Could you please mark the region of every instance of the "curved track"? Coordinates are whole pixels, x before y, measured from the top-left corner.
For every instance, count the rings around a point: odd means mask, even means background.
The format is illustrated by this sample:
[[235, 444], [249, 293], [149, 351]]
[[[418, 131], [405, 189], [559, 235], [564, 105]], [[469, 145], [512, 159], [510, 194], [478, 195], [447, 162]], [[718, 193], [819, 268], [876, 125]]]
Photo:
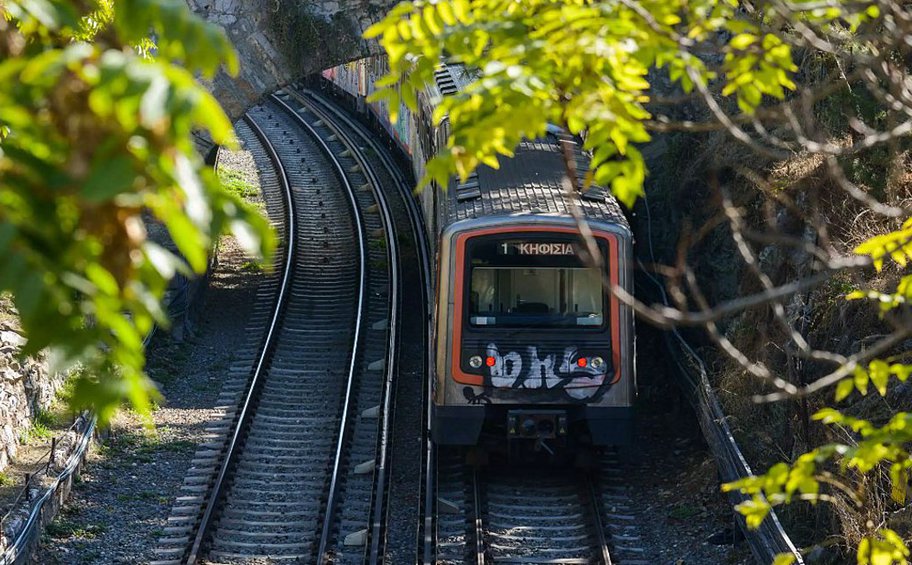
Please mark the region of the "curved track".
[[369, 261], [373, 267], [386, 269], [389, 278], [373, 277], [370, 288], [372, 297], [388, 293], [388, 307], [384, 313], [373, 316], [371, 328], [375, 330], [389, 330], [383, 341], [379, 331], [374, 332], [366, 345], [366, 370], [377, 375], [363, 380], [354, 401], [362, 416], [352, 419], [349, 428], [340, 433], [333, 476], [330, 486], [318, 552], [319, 560], [330, 560], [334, 563], [376, 562], [381, 554], [380, 544], [385, 516], [385, 497], [389, 456], [391, 415], [393, 402], [393, 377], [397, 368], [396, 357], [400, 285], [398, 260], [400, 252], [389, 202], [381, 185], [380, 174], [364, 155], [364, 150], [329, 113], [307, 100], [285, 92], [273, 98], [288, 111], [293, 112], [301, 122], [337, 160], [360, 206], [365, 212], [364, 225], [371, 238]]
[[[367, 562], [374, 563], [384, 561], [388, 563], [412, 562], [425, 545], [422, 539], [431, 532], [434, 506], [425, 507], [423, 492], [433, 490], [433, 474], [429, 466], [434, 460], [425, 456], [432, 446], [428, 429], [430, 400], [430, 389], [427, 375], [432, 374], [428, 353], [431, 349], [428, 306], [431, 302], [430, 265], [426, 231], [418, 202], [413, 196], [414, 183], [394, 161], [392, 154], [372, 131], [333, 101], [314, 90], [299, 90], [290, 92], [298, 101], [315, 111], [353, 146], [357, 146], [369, 168], [377, 173], [379, 185], [383, 188], [397, 228], [397, 237], [402, 243], [400, 251], [403, 283], [403, 307], [400, 360], [398, 364], [396, 409], [390, 433], [397, 439], [388, 446], [387, 457], [381, 460], [385, 470], [378, 463], [378, 475], [387, 477], [386, 499], [396, 501], [392, 504], [375, 504]], [[383, 490], [374, 490], [382, 496]]]
[[[199, 494], [178, 503], [171, 515], [186, 516], [178, 534], [160, 540], [160, 563], [260, 561], [273, 562], [360, 562], [366, 540], [377, 460], [382, 459], [391, 400], [390, 386], [395, 361], [398, 284], [397, 252], [389, 218], [368, 172], [347, 161], [353, 157], [303, 115], [276, 98], [248, 113], [246, 131], [261, 169], [268, 161], [290, 194], [286, 269], [268, 330], [250, 378], [244, 380], [241, 399], [221, 428], [226, 439], [210, 443], [212, 466], [198, 469], [196, 475], [215, 477], [207, 481], [194, 477]], [[195, 521], [194, 506], [201, 509], [202, 519]]]
[[252, 416], [238, 428], [242, 439], [230, 481], [216, 483], [211, 505], [219, 513], [200, 529], [196, 545], [213, 561], [259, 558], [300, 561], [311, 559], [317, 547], [323, 511], [321, 500], [335, 473], [326, 463], [334, 461], [351, 409], [351, 397], [358, 381], [362, 325], [366, 322], [367, 246], [360, 211], [343, 179], [321, 153], [322, 149], [308, 140], [294, 120], [275, 107], [254, 108], [250, 118], [263, 124], [265, 136], [278, 142], [276, 149], [294, 187], [294, 207], [299, 210], [296, 227], [298, 242], [288, 303], [264, 383], [247, 404]]

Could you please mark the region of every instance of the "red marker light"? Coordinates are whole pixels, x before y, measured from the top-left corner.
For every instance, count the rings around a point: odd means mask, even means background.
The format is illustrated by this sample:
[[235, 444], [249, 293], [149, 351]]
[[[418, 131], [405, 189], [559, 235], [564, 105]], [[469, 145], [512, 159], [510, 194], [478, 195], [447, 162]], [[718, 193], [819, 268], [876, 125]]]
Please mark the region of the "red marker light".
[[496, 363], [495, 357], [489, 356], [486, 359], [486, 365], [489, 367], [493, 367]]
[[580, 367], [586, 367], [587, 365], [587, 359], [584, 357], [579, 357], [577, 361], [577, 365]]

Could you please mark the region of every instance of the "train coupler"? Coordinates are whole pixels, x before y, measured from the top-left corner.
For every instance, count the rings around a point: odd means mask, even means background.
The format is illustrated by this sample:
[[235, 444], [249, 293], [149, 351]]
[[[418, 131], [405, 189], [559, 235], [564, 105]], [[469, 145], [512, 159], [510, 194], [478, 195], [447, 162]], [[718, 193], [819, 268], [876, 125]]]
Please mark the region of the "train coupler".
[[567, 413], [562, 410], [510, 410], [507, 415], [507, 425], [508, 439], [528, 439], [540, 441], [547, 439], [553, 439], [566, 436], [568, 432], [568, 420]]

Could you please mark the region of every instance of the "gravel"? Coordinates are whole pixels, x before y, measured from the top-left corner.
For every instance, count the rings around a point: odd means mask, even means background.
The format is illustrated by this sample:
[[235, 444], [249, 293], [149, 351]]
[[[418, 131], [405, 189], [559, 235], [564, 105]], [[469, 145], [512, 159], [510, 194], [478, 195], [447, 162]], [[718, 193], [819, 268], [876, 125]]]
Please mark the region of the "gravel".
[[[44, 534], [35, 562], [45, 564], [101, 564], [150, 562], [154, 557], [152, 551], [163, 532], [164, 525], [197, 445], [204, 439], [204, 428], [221, 414], [214, 406], [235, 350], [243, 341], [246, 321], [253, 305], [258, 283], [264, 276], [249, 260], [230, 236], [220, 242], [217, 263], [204, 297], [204, 313], [195, 334], [181, 343], [175, 343], [163, 332], [157, 332], [148, 352], [148, 373], [159, 385], [163, 398], [151, 416], [151, 423], [129, 410], [122, 410], [111, 423], [109, 438], [90, 455], [84, 472], [65, 508]], [[256, 178], [252, 160], [245, 151], [222, 154], [221, 165], [244, 171], [249, 181]]]
[[640, 448], [635, 463], [628, 464], [628, 483], [636, 515], [640, 517], [638, 533], [643, 539], [640, 545], [648, 548], [656, 564], [692, 565], [713, 564], [745, 565], [755, 563], [746, 543], [717, 545], [734, 527], [733, 510], [721, 493], [715, 463], [703, 442], [692, 415], [683, 410], [679, 413], [643, 410], [639, 424], [638, 437]]
[[[640, 392], [637, 410], [636, 447], [625, 466], [626, 485], [630, 487], [630, 499], [639, 523], [638, 533], [642, 538], [640, 545], [648, 550], [651, 562], [663, 565], [745, 565], [755, 563], [750, 550], [743, 540], [734, 545], [730, 543], [734, 520], [734, 511], [720, 491], [720, 483], [713, 458], [706, 445], [695, 416], [664, 364], [661, 356], [646, 354], [651, 351], [664, 351], [660, 333], [644, 324], [637, 327], [638, 345], [637, 370]], [[722, 538], [727, 538], [728, 544], [718, 545]]]

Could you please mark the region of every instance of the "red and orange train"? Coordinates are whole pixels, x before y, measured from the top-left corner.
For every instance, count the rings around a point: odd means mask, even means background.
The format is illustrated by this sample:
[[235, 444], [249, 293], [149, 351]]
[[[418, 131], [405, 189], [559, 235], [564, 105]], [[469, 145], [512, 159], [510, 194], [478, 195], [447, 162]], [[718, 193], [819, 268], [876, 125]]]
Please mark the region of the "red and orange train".
[[[583, 194], [568, 195], [562, 182], [565, 172], [562, 143], [569, 139], [555, 127], [543, 138], [523, 141], [512, 159], [502, 159], [498, 170], [483, 166], [463, 184], [454, 178], [446, 190], [424, 190], [419, 197], [436, 266], [434, 323], [432, 437], [440, 445], [477, 445], [489, 439], [531, 440], [548, 444], [624, 445], [631, 441], [636, 382], [634, 370], [634, 327], [632, 311], [604, 288], [606, 280], [632, 293], [632, 233], [619, 204], [610, 194], [596, 187]], [[460, 67], [440, 66], [436, 84], [421, 96], [417, 114], [400, 107], [398, 123], [391, 125], [387, 107], [363, 102], [385, 70], [382, 58], [370, 58], [324, 71], [324, 77], [342, 92], [357, 99], [409, 157], [418, 179], [428, 158], [447, 142], [447, 121], [435, 127], [430, 118], [435, 102], [459, 89], [466, 79]], [[594, 266], [569, 207], [576, 206], [592, 232], [601, 258], [601, 267]], [[576, 147], [577, 173], [584, 175], [589, 157]]]

